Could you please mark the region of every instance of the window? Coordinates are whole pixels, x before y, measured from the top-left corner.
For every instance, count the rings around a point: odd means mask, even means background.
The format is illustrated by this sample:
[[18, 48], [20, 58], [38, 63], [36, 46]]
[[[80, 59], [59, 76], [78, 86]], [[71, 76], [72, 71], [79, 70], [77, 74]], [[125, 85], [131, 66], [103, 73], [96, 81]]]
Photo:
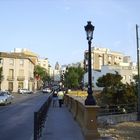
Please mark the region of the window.
[[108, 57], [109, 62], [110, 60], [110, 63], [112, 58], [110, 54]]
[[20, 65], [23, 66], [24, 64], [24, 59], [20, 59]]
[[24, 71], [25, 70], [21, 69], [19, 71], [19, 76], [24, 76]]
[[108, 60], [108, 64], [111, 64], [110, 60], [109, 62]]
[[3, 62], [3, 59], [1, 57], [0, 59], [0, 64], [4, 63]]
[[123, 78], [123, 80], [126, 80], [126, 75], [124, 75]]
[[18, 89], [23, 89], [23, 82], [18, 82]]
[[114, 64], [118, 61], [118, 57], [114, 57], [114, 62], [115, 60]]
[[101, 67], [103, 64], [103, 60], [101, 54], [99, 57], [99, 69], [101, 69]]
[[13, 82], [9, 82], [8, 85], [8, 89], [9, 91], [13, 91]]
[[9, 69], [9, 76], [12, 77], [14, 76], [14, 70], [13, 69]]
[[14, 65], [14, 59], [12, 57], [9, 61], [10, 65]]

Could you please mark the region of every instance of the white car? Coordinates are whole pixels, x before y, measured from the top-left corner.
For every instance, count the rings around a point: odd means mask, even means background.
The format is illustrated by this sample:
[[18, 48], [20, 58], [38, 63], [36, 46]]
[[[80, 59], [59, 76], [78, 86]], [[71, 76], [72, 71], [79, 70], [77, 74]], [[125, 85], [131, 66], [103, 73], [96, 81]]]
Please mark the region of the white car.
[[14, 97], [15, 96], [11, 95], [9, 91], [0, 91], [0, 104], [5, 105], [11, 103]]
[[17, 91], [21, 94], [32, 94], [33, 92], [27, 89], [20, 89]]
[[51, 91], [51, 89], [49, 88], [45, 88], [41, 91], [44, 93], [50, 93]]

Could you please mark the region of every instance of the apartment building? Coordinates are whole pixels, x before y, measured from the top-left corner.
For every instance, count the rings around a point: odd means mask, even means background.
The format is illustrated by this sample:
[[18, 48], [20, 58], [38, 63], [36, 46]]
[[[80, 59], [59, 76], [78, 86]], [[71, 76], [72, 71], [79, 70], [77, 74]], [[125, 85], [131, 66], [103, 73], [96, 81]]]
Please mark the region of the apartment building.
[[48, 69], [49, 65], [48, 58], [43, 59], [39, 58], [38, 61], [38, 65], [46, 69], [46, 72], [49, 73], [49, 67]]
[[[110, 49], [106, 48], [102, 48], [92, 47], [91, 52], [91, 57], [92, 69], [95, 70], [101, 70], [101, 66], [104, 65], [118, 65], [122, 62], [124, 61], [124, 59], [123, 61], [124, 57], [123, 53], [112, 51]], [[86, 71], [88, 67], [88, 52], [87, 49], [84, 53], [84, 67]], [[127, 59], [126, 57], [125, 59]]]
[[43, 59], [39, 58], [37, 64], [42, 67], [46, 69], [47, 74], [52, 78], [54, 77], [54, 70], [49, 63], [48, 58]]
[[[129, 66], [128, 63], [121, 63], [121, 65], [111, 65], [113, 66], [109, 65], [102, 66], [100, 71], [92, 70], [92, 82], [94, 86], [95, 91], [96, 90], [101, 89], [103, 88], [99, 88], [96, 84], [97, 81], [99, 77], [103, 77], [102, 76], [107, 74], [108, 73], [116, 74], [114, 73], [118, 72], [123, 78], [122, 81], [125, 85], [127, 83], [131, 84], [129, 83], [134, 81], [133, 80], [134, 75], [138, 74], [137, 73], [137, 67], [135, 63], [131, 64], [133, 63], [129, 63]], [[89, 72], [85, 73], [83, 80], [84, 84], [86, 85], [87, 82], [88, 84], [88, 73]]]
[[5, 52], [0, 52], [0, 68], [1, 66], [3, 70], [2, 72], [3, 78], [0, 85], [2, 90], [9, 90], [13, 92], [18, 92], [16, 91], [20, 88], [25, 88], [30, 90], [34, 90], [35, 86], [34, 80], [34, 76], [33, 74], [34, 72], [35, 58], [30, 55], [25, 54], [20, 52], [13, 52], [9, 53]]
[[[100, 48], [92, 47], [91, 55], [92, 69], [92, 80], [95, 88], [98, 89], [98, 87], [96, 85], [97, 79], [102, 76], [107, 74], [108, 73], [113, 73], [115, 74], [117, 72], [123, 77], [122, 82], [125, 83], [129, 83], [134, 80], [133, 79], [134, 75], [138, 74], [137, 73], [137, 65], [131, 61], [131, 60], [130, 56], [124, 56], [124, 54], [119, 52], [111, 51], [110, 49], [106, 48]], [[85, 70], [88, 70], [88, 51], [85, 51], [84, 56], [84, 66]], [[88, 73], [89, 72], [85, 73], [84, 78], [83, 77], [84, 84], [87, 83], [88, 83]]]

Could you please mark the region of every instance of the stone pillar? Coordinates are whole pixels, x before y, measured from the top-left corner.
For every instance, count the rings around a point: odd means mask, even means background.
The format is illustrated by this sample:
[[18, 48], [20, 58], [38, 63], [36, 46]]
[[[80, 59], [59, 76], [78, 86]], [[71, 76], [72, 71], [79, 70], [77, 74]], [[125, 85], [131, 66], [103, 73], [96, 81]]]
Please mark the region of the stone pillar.
[[100, 138], [100, 134], [98, 133], [97, 126], [97, 113], [99, 109], [99, 106], [90, 106], [86, 105], [84, 111], [84, 125], [83, 132], [85, 139], [86, 140], [96, 140]]

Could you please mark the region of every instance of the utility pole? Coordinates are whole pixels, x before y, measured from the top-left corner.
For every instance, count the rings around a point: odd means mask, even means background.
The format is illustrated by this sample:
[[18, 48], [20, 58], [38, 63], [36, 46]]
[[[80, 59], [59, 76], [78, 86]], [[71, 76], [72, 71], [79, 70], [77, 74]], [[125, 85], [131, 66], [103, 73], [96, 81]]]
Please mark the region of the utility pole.
[[136, 23], [136, 35], [137, 49], [137, 62], [138, 76], [138, 120], [140, 120], [140, 67], [139, 60], [140, 62], [139, 57], [139, 52], [140, 50], [139, 45], [139, 41], [138, 30], [138, 26]]

